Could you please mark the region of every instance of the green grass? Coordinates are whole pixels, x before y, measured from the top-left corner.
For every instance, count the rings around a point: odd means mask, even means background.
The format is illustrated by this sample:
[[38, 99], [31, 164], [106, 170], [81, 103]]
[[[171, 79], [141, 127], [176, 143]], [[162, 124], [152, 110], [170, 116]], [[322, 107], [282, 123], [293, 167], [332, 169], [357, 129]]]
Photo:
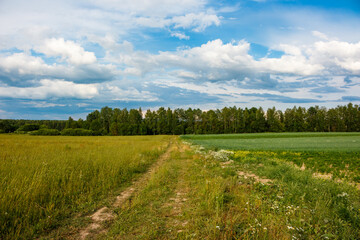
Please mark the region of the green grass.
[[195, 144], [201, 145], [208, 149], [216, 150], [221, 149], [248, 151], [254, 154], [266, 155], [270, 152], [279, 159], [285, 161], [294, 163], [300, 167], [304, 164], [308, 168], [316, 172], [331, 174], [336, 178], [360, 183], [360, 133], [262, 133], [258, 134], [239, 134], [217, 135], [191, 135], [182, 136], [182, 138]]
[[[360, 235], [360, 192], [352, 184], [360, 181], [360, 133], [266, 133], [264, 134], [241, 134], [223, 135], [181, 136], [187, 141], [203, 146], [199, 151], [206, 156], [217, 156], [219, 163], [225, 160], [218, 156], [226, 153], [215, 153], [211, 150], [227, 149], [232, 151], [229, 157], [235, 161], [224, 168], [221, 176], [228, 174], [228, 179], [239, 171], [254, 174], [261, 178], [273, 180], [271, 184], [267, 185], [259, 183], [252, 177], [239, 176], [241, 187], [234, 186], [224, 192], [233, 210], [225, 215], [232, 218], [240, 218], [230, 226], [223, 226], [224, 231], [232, 237], [236, 238], [255, 239], [358, 239]], [[332, 175], [331, 179], [324, 179], [312, 176], [318, 172]], [[247, 192], [247, 196], [241, 196], [247, 201], [238, 202], [234, 208], [233, 205], [237, 198], [236, 192], [241, 195]], [[306, 170], [299, 169], [305, 163]], [[242, 188], [241, 193], [237, 192], [238, 188]], [[224, 221], [217, 223], [225, 225]], [[219, 179], [215, 182], [226, 181]]]
[[[107, 235], [103, 235], [102, 239], [357, 239], [360, 235], [360, 203], [359, 192], [350, 185], [314, 178], [310, 170], [301, 171], [293, 165], [275, 157], [272, 153], [256, 152], [247, 152], [230, 156], [234, 161], [224, 164], [225, 158], [220, 158], [212, 152], [195, 150], [201, 154], [195, 154], [193, 150], [173, 152], [172, 157], [155, 172], [153, 172], [151, 179], [131, 201], [117, 210], [118, 217], [111, 226]], [[272, 180], [272, 184], [266, 185], [257, 182], [252, 178], [246, 178], [238, 175], [239, 170], [254, 173], [263, 178], [268, 178]]]
[[[219, 239], [358, 239], [360, 235], [360, 195], [357, 189], [345, 183], [316, 178], [312, 176], [313, 171], [309, 170], [302, 171], [289, 162], [279, 158], [275, 152], [237, 151], [229, 156], [232, 162], [222, 165], [223, 161], [227, 161], [210, 151], [202, 150], [202, 156], [191, 168], [192, 190], [192, 206], [189, 206], [188, 219], [193, 219], [188, 230], [189, 235], [195, 232], [199, 238]], [[269, 185], [260, 183], [251, 177], [238, 176], [238, 171], [256, 174], [260, 178], [273, 180]]]
[[166, 148], [171, 137], [167, 136], [121, 137], [50, 137], [15, 135], [0, 135], [0, 239], [14, 239], [18, 238], [27, 239], [42, 235], [61, 226], [68, 218], [80, 213], [89, 212], [98, 207], [103, 201], [108, 199], [115, 194], [118, 190], [127, 185], [138, 175], [145, 172], [148, 168]]
[[181, 137], [184, 139], [203, 146], [207, 148], [216, 149], [247, 150], [260, 150], [283, 151], [329, 151], [333, 152], [337, 151], [348, 152], [360, 152], [360, 133], [262, 133], [260, 134], [238, 134], [216, 135], [186, 135]]
[[[259, 134], [183, 136], [194, 143], [204, 143], [204, 147], [183, 145], [173, 137], [165, 136], [131, 137], [45, 137], [0, 135], [0, 209], [1, 239], [59, 238], [76, 235], [79, 225], [66, 224], [66, 219], [76, 219], [78, 214], [88, 216], [96, 209], [103, 206], [112, 206], [115, 197], [137, 177], [144, 173], [172, 141], [171, 156], [162, 159], [145, 179], [135, 186], [135, 194], [115, 211], [115, 218], [103, 224], [109, 231], [91, 237], [102, 239], [360, 239], [360, 191], [350, 184], [360, 178], [360, 164], [359, 149], [340, 149], [348, 139], [359, 139], [359, 133], [349, 133], [322, 134], [316, 133], [288, 133], [282, 134]], [[254, 146], [267, 139], [272, 147], [280, 140], [291, 142], [302, 139], [311, 149], [291, 149], [288, 145], [281, 148], [268, 150], [266, 144], [257, 149], [236, 147], [236, 143], [249, 140], [255, 141]], [[324, 138], [338, 144], [336, 150], [314, 145], [317, 140]], [[75, 235], [59, 233], [48, 234], [52, 229], [73, 228]], [[264, 184], [251, 177], [245, 177], [241, 172], [255, 175], [259, 178], [272, 180], [269, 184]], [[331, 179], [322, 179], [312, 175], [319, 172], [333, 174]], [[231, 151], [213, 151], [220, 149], [236, 149]], [[303, 164], [307, 165], [305, 170], [299, 169]]]

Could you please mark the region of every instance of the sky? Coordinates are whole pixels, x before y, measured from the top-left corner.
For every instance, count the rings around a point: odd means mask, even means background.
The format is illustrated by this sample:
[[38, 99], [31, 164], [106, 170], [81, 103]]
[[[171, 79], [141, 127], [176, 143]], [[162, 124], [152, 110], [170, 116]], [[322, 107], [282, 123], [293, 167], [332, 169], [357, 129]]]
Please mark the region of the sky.
[[155, 110], [160, 107], [214, 109], [232, 106], [244, 107], [275, 107], [283, 110], [296, 105], [306, 107], [318, 105], [329, 108], [349, 103], [360, 104], [360, 0], [242, 0], [238, 1], [224, 0], [76, 0], [31, 0], [0, 0], [0, 119], [50, 119], [85, 118], [88, 113], [105, 106], [121, 108], [138, 108]]

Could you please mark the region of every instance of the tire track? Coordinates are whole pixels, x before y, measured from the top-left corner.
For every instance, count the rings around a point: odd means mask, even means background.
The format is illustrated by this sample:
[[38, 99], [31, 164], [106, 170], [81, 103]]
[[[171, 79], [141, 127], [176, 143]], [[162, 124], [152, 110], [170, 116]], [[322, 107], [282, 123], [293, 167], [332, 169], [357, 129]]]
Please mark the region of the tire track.
[[116, 199], [110, 208], [105, 206], [99, 209], [94, 213], [90, 216], [91, 222], [85, 229], [81, 229], [76, 239], [83, 239], [81, 240], [90, 239], [94, 239], [97, 235], [106, 233], [108, 229], [104, 227], [104, 223], [113, 220], [116, 216], [113, 210], [120, 207], [124, 204], [129, 200], [131, 200], [131, 197], [143, 187], [149, 179], [153, 172], [154, 172], [165, 162], [170, 158], [172, 152], [179, 147], [171, 140], [167, 149], [165, 153], [161, 155], [155, 163], [151, 166], [149, 170], [145, 173], [138, 179], [133, 182], [131, 186], [124, 190], [121, 194], [116, 197]]

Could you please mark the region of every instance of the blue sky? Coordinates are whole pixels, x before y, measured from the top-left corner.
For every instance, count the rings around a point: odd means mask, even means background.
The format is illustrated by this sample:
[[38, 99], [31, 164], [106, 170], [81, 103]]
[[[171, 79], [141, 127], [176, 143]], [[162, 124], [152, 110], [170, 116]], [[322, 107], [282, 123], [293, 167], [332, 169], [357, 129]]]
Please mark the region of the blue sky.
[[214, 1], [208, 0], [154, 0], [150, 1], [130, 0], [46, 1], [2, 0], [0, 4], [0, 118], [49, 119], [85, 118], [88, 113], [104, 106], [127, 108], [157, 109], [158, 107], [215, 109], [226, 106], [257, 107], [285, 109], [294, 105], [306, 107], [316, 105], [331, 107], [351, 102], [360, 104], [360, 2], [356, 0], [339, 1], [275, 0]]

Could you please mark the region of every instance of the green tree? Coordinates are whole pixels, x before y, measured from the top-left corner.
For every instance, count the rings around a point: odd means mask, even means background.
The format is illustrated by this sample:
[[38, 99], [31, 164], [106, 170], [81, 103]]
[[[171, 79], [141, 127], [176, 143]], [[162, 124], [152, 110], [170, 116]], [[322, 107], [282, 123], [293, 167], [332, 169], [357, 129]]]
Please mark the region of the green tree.
[[100, 112], [100, 119], [102, 126], [105, 131], [106, 135], [107, 134], [110, 132], [110, 128], [112, 117], [113, 111], [112, 113], [112, 108], [110, 108], [106, 106], [107, 107], [103, 107]]

